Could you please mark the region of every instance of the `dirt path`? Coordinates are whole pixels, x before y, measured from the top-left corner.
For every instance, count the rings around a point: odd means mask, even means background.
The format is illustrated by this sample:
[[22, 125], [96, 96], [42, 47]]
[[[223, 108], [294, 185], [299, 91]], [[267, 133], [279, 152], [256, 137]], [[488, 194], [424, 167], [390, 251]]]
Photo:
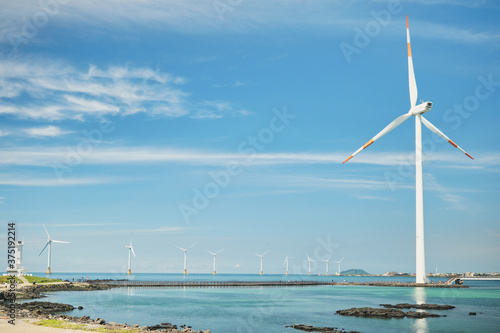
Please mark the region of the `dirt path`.
[[68, 329], [63, 329], [51, 327], [47, 327], [34, 325], [29, 323], [36, 320], [18, 319], [15, 320], [15, 325], [9, 324], [4, 314], [0, 314], [1, 318], [0, 319], [0, 332], [5, 333], [15, 332], [16, 333], [62, 333], [67, 333], [88, 332], [88, 331]]

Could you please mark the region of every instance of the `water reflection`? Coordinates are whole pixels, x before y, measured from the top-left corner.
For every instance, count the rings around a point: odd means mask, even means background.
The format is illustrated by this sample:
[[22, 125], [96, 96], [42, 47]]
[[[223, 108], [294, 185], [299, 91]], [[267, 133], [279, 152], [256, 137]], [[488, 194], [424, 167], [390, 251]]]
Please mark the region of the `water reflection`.
[[[420, 333], [425, 333], [429, 332], [428, 327], [427, 319], [423, 318], [419, 318], [421, 319], [414, 319], [413, 332]], [[414, 287], [414, 292], [413, 297], [416, 304], [425, 304], [426, 302], [426, 288], [420, 287], [416, 287], [415, 289]], [[422, 310], [418, 310], [418, 309], [415, 311], [424, 311]]]

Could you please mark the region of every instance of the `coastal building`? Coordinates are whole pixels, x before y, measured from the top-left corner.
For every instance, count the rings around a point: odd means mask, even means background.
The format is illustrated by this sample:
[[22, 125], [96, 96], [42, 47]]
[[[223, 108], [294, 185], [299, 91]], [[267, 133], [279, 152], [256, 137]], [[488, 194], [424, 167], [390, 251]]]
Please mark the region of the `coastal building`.
[[[28, 267], [23, 267], [22, 264], [22, 252], [24, 244], [24, 242], [20, 240], [17, 240], [13, 249], [14, 251], [13, 255], [14, 257], [14, 264], [10, 263], [8, 263], [8, 265], [6, 269], [7, 273], [3, 275], [9, 275], [22, 276], [27, 275], [28, 269]], [[11, 258], [11, 257], [9, 259], [13, 260]]]

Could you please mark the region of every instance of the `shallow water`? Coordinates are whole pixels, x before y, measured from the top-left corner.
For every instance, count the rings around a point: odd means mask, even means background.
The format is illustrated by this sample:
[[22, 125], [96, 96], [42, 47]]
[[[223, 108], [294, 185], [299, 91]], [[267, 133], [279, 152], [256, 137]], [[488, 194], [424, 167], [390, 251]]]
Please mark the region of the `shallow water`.
[[[284, 326], [298, 323], [342, 328], [366, 333], [375, 332], [495, 332], [500, 326], [500, 282], [466, 282], [472, 287], [465, 289], [420, 288], [348, 286], [268, 287], [242, 288], [118, 288], [102, 291], [50, 293], [48, 301], [67, 303], [77, 306], [81, 305], [85, 308], [67, 313], [71, 315], [101, 317], [109, 321], [133, 324], [147, 325], [168, 322], [179, 325], [187, 324], [196, 329], [210, 329], [213, 333], [236, 332], [300, 332]], [[345, 317], [335, 315], [336, 310], [364, 306], [377, 307], [383, 303], [406, 303], [433, 303], [455, 305], [456, 309], [440, 311], [428, 311], [442, 314], [448, 317], [421, 319], [380, 319]], [[204, 280], [286, 280], [283, 276], [231, 275], [191, 275], [185, 276], [173, 274], [137, 274], [131, 279], [142, 280], [179, 280], [183, 279]], [[359, 277], [341, 277], [289, 276], [289, 280], [329, 279], [350, 281], [367, 279]], [[113, 273], [113, 277], [104, 275], [100, 278], [122, 278]], [[476, 312], [477, 316], [469, 316], [469, 312]], [[387, 279], [377, 277], [368, 279], [378, 280]], [[98, 278], [93, 274], [86, 274], [91, 278]], [[412, 278], [403, 278], [404, 281], [411, 282]], [[54, 278], [65, 277], [52, 274]]]

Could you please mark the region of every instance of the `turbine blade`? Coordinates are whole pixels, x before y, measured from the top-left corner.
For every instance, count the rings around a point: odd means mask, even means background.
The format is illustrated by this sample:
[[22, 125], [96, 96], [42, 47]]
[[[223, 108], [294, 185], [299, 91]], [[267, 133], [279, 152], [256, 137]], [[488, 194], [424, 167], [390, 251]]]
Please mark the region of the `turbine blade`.
[[224, 249], [224, 248], [215, 253], [216, 254], [217, 254], [223, 251]]
[[262, 254], [262, 257], [270, 251], [271, 250], [268, 250]]
[[182, 248], [178, 246], [174, 246], [177, 247], [179, 249], [181, 249], [183, 251], [187, 251], [187, 249]]
[[186, 249], [189, 249], [196, 245], [198, 243], [195, 243], [193, 244]]
[[435, 126], [422, 116], [421, 115], [421, 119], [424, 125], [430, 130], [439, 136], [444, 139], [453, 146], [461, 151], [467, 156], [472, 159], [475, 159], [450, 139], [443, 133], [438, 129]]
[[50, 236], [44, 224], [42, 224], [48, 237], [49, 240], [50, 238]]
[[217, 254], [207, 250], [207, 252], [213, 255], [215, 255]]
[[52, 242], [59, 243], [64, 243], [68, 244], [71, 242], [64, 241], [52, 240]]
[[131, 250], [134, 256], [135, 258], [136, 256], [136, 255], [134, 251], [133, 247], [130, 247]]
[[331, 254], [326, 261], [328, 262], [332, 256]]
[[377, 140], [394, 129], [410, 117], [413, 115], [411, 113], [407, 113], [398, 117], [389, 124], [381, 131], [364, 145], [355, 152], [344, 161], [343, 164], [350, 160], [352, 158], [357, 154], [364, 149], [365, 149], [372, 144]]
[[286, 264], [287, 260], [286, 258], [284, 262], [283, 261], [283, 266]]
[[47, 242], [46, 244], [40, 253], [39, 256], [43, 253], [45, 249], [49, 244], [51, 242]]
[[408, 20], [408, 16], [406, 17], [407, 21], [407, 40], [408, 56], [408, 60], [409, 82], [409, 91], [410, 95], [411, 107], [414, 107], [416, 104], [418, 94], [416, 82], [413, 65], [410, 41], [410, 37]]

